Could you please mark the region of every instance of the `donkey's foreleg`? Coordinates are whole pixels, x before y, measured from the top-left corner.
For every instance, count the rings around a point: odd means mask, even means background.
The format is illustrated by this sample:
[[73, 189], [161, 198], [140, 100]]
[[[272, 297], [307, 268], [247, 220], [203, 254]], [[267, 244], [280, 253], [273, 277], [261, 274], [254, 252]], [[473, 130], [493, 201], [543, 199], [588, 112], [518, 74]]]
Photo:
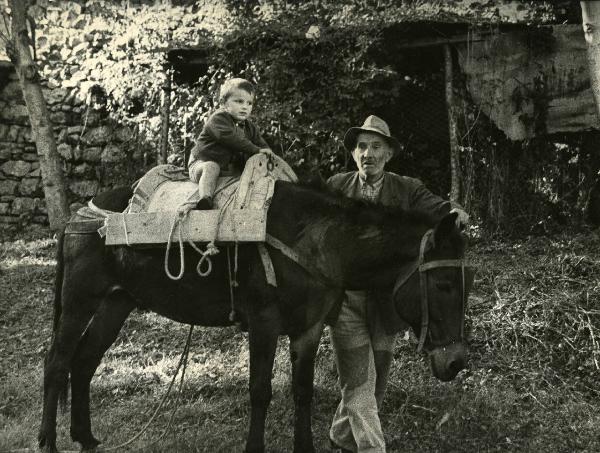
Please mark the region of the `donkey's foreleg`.
[[251, 405], [250, 424], [245, 453], [263, 453], [265, 449], [264, 442], [264, 436], [266, 413], [272, 397], [272, 389], [271, 382], [273, 365], [281, 323], [277, 310], [266, 307], [258, 313], [252, 313], [249, 320], [250, 379], [249, 385]]
[[38, 437], [39, 447], [45, 452], [56, 452], [56, 422], [58, 401], [61, 394], [66, 392], [71, 361], [81, 336], [93, 315], [93, 311], [85, 311], [74, 313], [66, 309], [61, 315], [49, 350], [46, 356], [44, 371], [44, 392], [42, 421]]
[[70, 432], [72, 440], [80, 443], [83, 451], [92, 449], [100, 443], [92, 434], [90, 416], [90, 382], [105, 352], [115, 340], [124, 322], [134, 307], [131, 297], [122, 292], [114, 293], [103, 301], [93, 318], [73, 357], [71, 373], [71, 387], [72, 391], [71, 410], [71, 425]]
[[290, 336], [290, 352], [292, 364], [292, 386], [294, 398], [295, 410], [294, 441], [294, 453], [314, 453], [311, 420], [311, 406], [312, 402], [315, 358], [323, 328], [323, 322], [320, 322], [298, 336]]

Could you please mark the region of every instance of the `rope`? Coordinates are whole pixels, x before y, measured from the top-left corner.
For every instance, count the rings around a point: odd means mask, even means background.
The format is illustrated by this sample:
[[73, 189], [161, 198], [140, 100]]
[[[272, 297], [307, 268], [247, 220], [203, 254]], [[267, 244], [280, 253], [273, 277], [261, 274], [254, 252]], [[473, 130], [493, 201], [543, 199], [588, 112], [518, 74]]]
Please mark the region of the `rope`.
[[[164, 264], [165, 273], [171, 280], [178, 280], [182, 278], [185, 272], [184, 251], [183, 228], [181, 224], [185, 225], [185, 221], [191, 209], [194, 204], [190, 202], [184, 202], [179, 206], [173, 219], [167, 243]], [[214, 238], [207, 246], [203, 252], [194, 242], [189, 239], [190, 235], [188, 230], [186, 241], [201, 257], [196, 267], [196, 271], [200, 277], [207, 277], [212, 271], [212, 263], [210, 256], [218, 254], [220, 250], [216, 247]], [[178, 275], [172, 275], [169, 270], [169, 264], [170, 250], [173, 237], [174, 231], [178, 225], [178, 237], [180, 253], [180, 270]], [[232, 198], [230, 198], [220, 211], [215, 233], [215, 238], [222, 220], [222, 214]], [[202, 266], [206, 263], [206, 270], [202, 270]]]
[[194, 325], [190, 325], [190, 329], [184, 350], [183, 350], [181, 359], [172, 381], [174, 382], [179, 370], [179, 366], [183, 363], [179, 385], [179, 389], [172, 412], [165, 428], [159, 437], [149, 444], [148, 444], [135, 451], [144, 451], [149, 447], [157, 443], [166, 436], [171, 426], [176, 412], [179, 407], [179, 403], [183, 390], [183, 386], [185, 374], [187, 366], [190, 348], [192, 334]]
[[[182, 232], [185, 221], [190, 211], [193, 206], [193, 202], [184, 202], [178, 208], [172, 223], [168, 239], [164, 262], [164, 267], [165, 273], [171, 280], [180, 280], [185, 273], [183, 234]], [[212, 271], [212, 262], [210, 257], [219, 253], [219, 250], [215, 243], [223, 218], [224, 213], [234, 199], [233, 194], [231, 195], [220, 209], [218, 216], [213, 240], [210, 241], [204, 251], [199, 248], [193, 241], [189, 239], [191, 236], [188, 229], [186, 236], [186, 241], [201, 257], [196, 267], [196, 271], [199, 276], [204, 277], [208, 276]], [[171, 246], [175, 229], [178, 225], [178, 237], [180, 253], [180, 272], [176, 275], [171, 274], [169, 270], [169, 262]], [[230, 286], [237, 287], [238, 253], [238, 244], [235, 240], [235, 252], [234, 275], [230, 277]], [[235, 219], [233, 219], [233, 227], [234, 237], [236, 237], [236, 230]], [[127, 235], [126, 225], [124, 224], [126, 239], [129, 246], [129, 241]], [[201, 269], [205, 264], [206, 270]], [[234, 312], [233, 307], [233, 300], [232, 303], [232, 312]], [[228, 260], [230, 261], [228, 249]]]
[[185, 269], [184, 256], [184, 247], [181, 228], [178, 228], [178, 234], [180, 254], [180, 270], [179, 274], [175, 276], [170, 273], [169, 268], [169, 264], [170, 250], [174, 231], [182, 217], [178, 213], [174, 217], [171, 227], [167, 243], [166, 251], [164, 261], [164, 266], [165, 274], [172, 280], [177, 280], [181, 279], [184, 274]]
[[[230, 322], [234, 322], [236, 318], [235, 302], [234, 297], [234, 293], [233, 288], [240, 286], [237, 280], [238, 260], [238, 248], [237, 235], [236, 222], [233, 216], [232, 226], [233, 234], [235, 242], [234, 243], [234, 263], [233, 276], [231, 270], [230, 247], [227, 248], [228, 266], [229, 281], [230, 301], [231, 307], [229, 317]], [[231, 196], [225, 206], [226, 206], [234, 199]]]
[[[155, 444], [163, 438], [168, 432], [174, 418], [175, 413], [179, 406], [179, 402], [182, 392], [185, 373], [187, 366], [192, 335], [194, 326], [190, 324], [190, 329], [177, 367], [169, 385], [165, 393], [156, 407], [151, 417], [137, 434], [125, 442], [115, 446], [107, 447], [100, 447], [100, 450], [104, 452], [119, 450], [131, 444], [141, 436], [145, 432], [155, 419], [159, 411], [164, 404], [170, 393], [178, 375], [180, 370], [182, 370], [179, 387], [179, 392], [172, 412], [166, 427], [159, 437], [150, 443], [134, 451], [144, 451], [150, 446]], [[35, 451], [28, 448], [10, 450], [6, 453], [22, 453]], [[79, 453], [79, 450], [60, 450], [64, 453]]]
[[234, 295], [234, 288], [239, 286], [236, 278], [237, 274], [238, 262], [238, 244], [239, 243], [235, 242], [234, 247], [234, 268], [232, 274], [231, 264], [230, 247], [227, 248], [228, 269], [229, 281], [230, 305], [229, 321], [234, 322], [236, 318], [235, 302]]
[[127, 246], [131, 246], [129, 239], [126, 221], [126, 214], [122, 214], [122, 223], [124, 231], [126, 243]]
[[[112, 451], [124, 448], [132, 443], [140, 437], [147, 429], [154, 420], [160, 409], [166, 400], [175, 382], [183, 363], [184, 366], [183, 371], [184, 372], [187, 365], [187, 360], [194, 325], [190, 325], [190, 328], [187, 339], [174, 375], [165, 394], [163, 396], [151, 417], [139, 432], [127, 441], [119, 445], [111, 447], [103, 448], [102, 451]], [[161, 439], [160, 438], [153, 442], [154, 443]], [[137, 450], [139, 451], [147, 447]], [[182, 377], [183, 379], [183, 372]]]
[[[129, 440], [116, 446], [101, 448], [101, 451], [112, 451], [124, 448], [132, 443], [140, 437], [147, 429], [154, 420], [158, 412], [166, 400], [170, 393], [182, 366], [183, 366], [180, 383], [179, 393], [176, 402], [178, 404], [182, 391], [183, 381], [187, 364], [192, 334], [194, 325], [190, 325], [190, 330], [179, 362], [174, 375], [165, 394], [163, 396], [151, 417], [141, 430]], [[176, 403], [170, 418], [164, 431], [158, 438], [151, 443], [135, 451], [144, 451], [147, 447], [156, 443], [164, 437], [171, 425], [175, 412], [178, 407]], [[21, 449], [9, 450], [9, 453], [16, 453], [29, 452], [34, 450], [26, 448]], [[79, 453], [79, 450], [60, 450], [64, 453]]]
[[[212, 261], [210, 260], [210, 256], [218, 254], [219, 250], [212, 240], [207, 246], [206, 250], [202, 254], [202, 256], [198, 263], [196, 267], [196, 271], [199, 276], [204, 277], [208, 276], [212, 271]], [[202, 266], [205, 262], [207, 263], [207, 267], [206, 271], [202, 271]]]
[[[208, 276], [212, 271], [212, 262], [209, 257], [219, 253], [219, 249], [215, 244], [216, 238], [222, 222], [224, 213], [233, 200], [233, 195], [231, 195], [219, 210], [218, 217], [214, 233], [214, 238], [207, 245], [205, 251], [202, 251], [192, 240], [187, 239], [187, 241], [194, 250], [202, 256], [196, 267], [196, 272], [202, 277]], [[206, 263], [207, 267], [205, 271], [202, 270], [202, 266]], [[190, 236], [188, 231], [188, 233], [188, 239]], [[235, 227], [235, 220], [234, 223], [234, 229]]]
[[238, 287], [239, 285], [238, 281], [237, 281], [238, 261], [238, 252], [239, 248], [237, 240], [235, 243], [234, 250], [234, 279], [232, 283], [233, 283], [234, 287]]

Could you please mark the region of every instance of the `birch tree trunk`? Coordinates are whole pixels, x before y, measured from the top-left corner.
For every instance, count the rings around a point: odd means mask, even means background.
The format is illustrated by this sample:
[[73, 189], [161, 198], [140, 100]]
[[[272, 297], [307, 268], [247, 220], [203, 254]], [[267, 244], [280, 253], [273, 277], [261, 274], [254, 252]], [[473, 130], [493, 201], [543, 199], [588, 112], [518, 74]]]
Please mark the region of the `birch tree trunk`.
[[12, 18], [10, 48], [6, 49], [15, 67], [28, 111], [32, 132], [32, 136], [36, 144], [42, 178], [43, 187], [50, 225], [53, 230], [59, 230], [66, 222], [70, 216], [68, 200], [66, 193], [61, 159], [58, 153], [52, 125], [39, 81], [39, 75], [30, 51], [26, 17], [28, 5], [31, 3], [27, 0], [9, 0]]
[[587, 44], [587, 51], [591, 85], [597, 108], [597, 113], [600, 119], [600, 2], [594, 1], [581, 1], [582, 19], [583, 30]]
[[163, 164], [167, 163], [168, 151], [168, 141], [170, 124], [171, 90], [172, 86], [171, 81], [171, 72], [168, 68], [165, 72], [166, 74], [166, 78], [162, 90], [161, 120], [161, 139], [159, 152], [157, 160], [158, 164]]

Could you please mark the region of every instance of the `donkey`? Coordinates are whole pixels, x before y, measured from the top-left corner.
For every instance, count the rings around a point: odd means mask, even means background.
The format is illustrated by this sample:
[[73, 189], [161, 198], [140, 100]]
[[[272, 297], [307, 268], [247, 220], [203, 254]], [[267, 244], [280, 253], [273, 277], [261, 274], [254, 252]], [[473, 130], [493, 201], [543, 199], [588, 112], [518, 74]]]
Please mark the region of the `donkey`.
[[[237, 317], [248, 328], [250, 359], [249, 384], [251, 411], [245, 452], [265, 452], [264, 432], [267, 409], [272, 396], [271, 377], [278, 336], [289, 336], [293, 395], [295, 408], [294, 453], [314, 453], [311, 423], [311, 409], [315, 357], [326, 317], [338, 307], [344, 296], [344, 289], [372, 289], [393, 292], [392, 302], [398, 317], [410, 325], [429, 354], [433, 374], [441, 380], [451, 380], [467, 363], [467, 348], [463, 337], [464, 311], [472, 274], [465, 277], [464, 261], [465, 240], [455, 224], [455, 214], [450, 214], [438, 222], [425, 213], [386, 208], [299, 184], [277, 181], [267, 221], [267, 234], [277, 239], [278, 247], [269, 247], [278, 287], [267, 284], [263, 265], [255, 244], [241, 244], [239, 249], [238, 284], [235, 293]], [[71, 381], [71, 437], [85, 450], [93, 451], [100, 442], [92, 434], [90, 418], [90, 381], [104, 354], [116, 338], [125, 320], [134, 308], [150, 310], [181, 323], [217, 327], [230, 325], [229, 263], [224, 253], [213, 256], [212, 273], [202, 279], [189, 270], [178, 282], [167, 278], [163, 268], [163, 249], [109, 246], [96, 234], [61, 234], [58, 242], [55, 290], [53, 338], [45, 360], [43, 411], [38, 441], [44, 452], [56, 452], [56, 417], [59, 397]], [[121, 188], [98, 196], [93, 200], [99, 207], [115, 211], [123, 210], [132, 191]], [[193, 269], [192, 253], [186, 253], [186, 269]]]

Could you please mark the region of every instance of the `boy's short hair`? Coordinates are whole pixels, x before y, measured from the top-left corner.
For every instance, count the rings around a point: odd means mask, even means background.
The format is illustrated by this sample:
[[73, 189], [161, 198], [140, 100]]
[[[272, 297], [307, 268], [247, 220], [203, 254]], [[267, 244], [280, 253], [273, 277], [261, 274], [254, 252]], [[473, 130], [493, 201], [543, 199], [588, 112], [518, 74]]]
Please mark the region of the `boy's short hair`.
[[247, 92], [253, 96], [255, 96], [255, 88], [253, 84], [247, 80], [242, 78], [233, 78], [225, 81], [222, 85], [220, 89], [219, 99], [220, 103], [224, 103], [234, 90], [243, 90]]

